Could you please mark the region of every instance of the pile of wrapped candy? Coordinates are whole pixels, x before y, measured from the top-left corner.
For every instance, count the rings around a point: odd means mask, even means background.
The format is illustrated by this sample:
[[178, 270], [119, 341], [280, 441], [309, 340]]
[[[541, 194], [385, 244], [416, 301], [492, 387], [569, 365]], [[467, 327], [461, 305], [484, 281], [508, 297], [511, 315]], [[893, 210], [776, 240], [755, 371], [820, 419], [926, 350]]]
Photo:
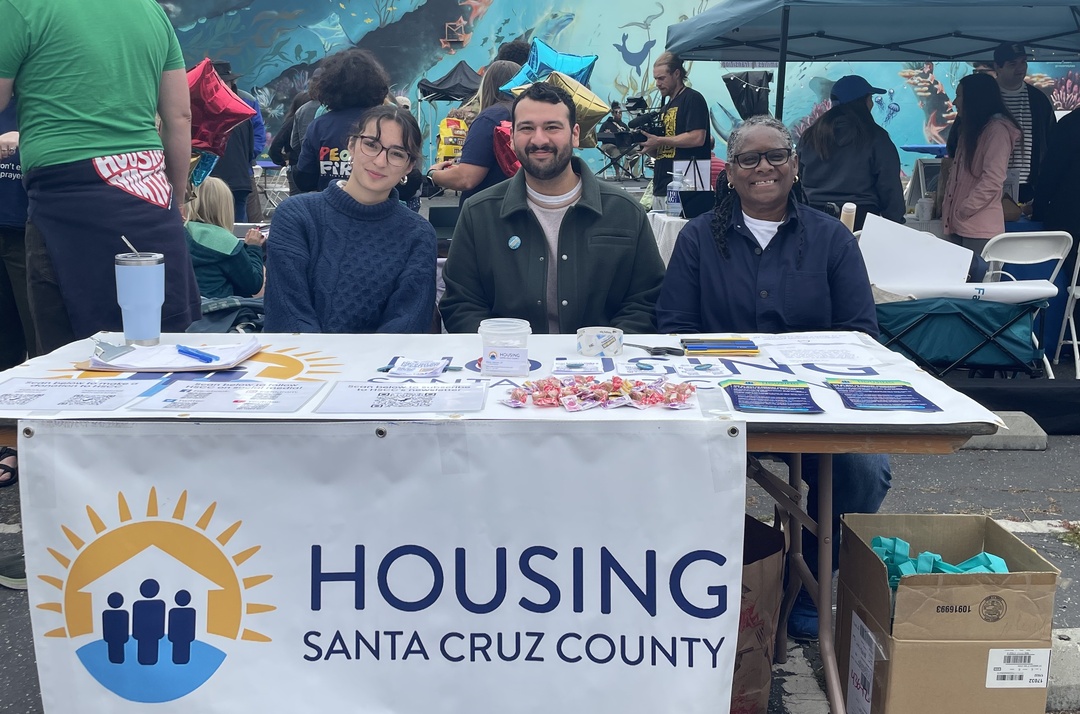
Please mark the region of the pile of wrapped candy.
[[508, 399], [499, 400], [504, 404], [517, 408], [526, 407], [530, 400], [535, 407], [556, 407], [560, 405], [570, 412], [582, 411], [596, 407], [611, 408], [626, 406], [641, 409], [657, 406], [679, 409], [691, 408], [687, 401], [696, 389], [691, 383], [670, 383], [663, 377], [648, 381], [625, 379], [616, 375], [602, 381], [592, 376], [577, 375], [560, 378], [554, 376], [539, 380], [526, 382], [520, 387], [510, 390]]

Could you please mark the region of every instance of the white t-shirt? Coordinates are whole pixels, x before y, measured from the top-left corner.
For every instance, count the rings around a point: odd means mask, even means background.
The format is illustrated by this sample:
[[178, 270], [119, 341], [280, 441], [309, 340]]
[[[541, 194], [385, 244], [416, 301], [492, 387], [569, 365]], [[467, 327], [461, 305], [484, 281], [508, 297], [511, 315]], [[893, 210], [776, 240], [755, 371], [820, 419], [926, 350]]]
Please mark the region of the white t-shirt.
[[742, 214], [744, 223], [753, 235], [763, 250], [767, 248], [769, 244], [778, 231], [782, 221], [769, 221], [756, 219], [749, 216], [744, 211]]

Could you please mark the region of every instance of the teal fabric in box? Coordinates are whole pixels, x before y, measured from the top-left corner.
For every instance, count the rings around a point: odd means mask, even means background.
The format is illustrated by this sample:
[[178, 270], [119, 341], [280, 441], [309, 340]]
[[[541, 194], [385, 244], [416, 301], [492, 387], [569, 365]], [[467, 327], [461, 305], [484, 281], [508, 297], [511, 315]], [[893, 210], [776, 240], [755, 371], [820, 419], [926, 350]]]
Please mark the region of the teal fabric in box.
[[[1035, 346], [1032, 339], [1033, 321], [1039, 310], [1047, 306], [1046, 300], [1016, 305], [987, 301], [937, 298], [896, 302], [876, 305], [881, 343], [917, 362], [923, 361], [938, 367], [949, 367], [971, 350], [979, 348], [956, 367], [1006, 368], [1032, 364], [1042, 359], [1043, 351]], [[994, 339], [995, 344], [990, 343], [990, 336], [1011, 320], [1010, 326]], [[897, 341], [893, 339], [910, 327]]]

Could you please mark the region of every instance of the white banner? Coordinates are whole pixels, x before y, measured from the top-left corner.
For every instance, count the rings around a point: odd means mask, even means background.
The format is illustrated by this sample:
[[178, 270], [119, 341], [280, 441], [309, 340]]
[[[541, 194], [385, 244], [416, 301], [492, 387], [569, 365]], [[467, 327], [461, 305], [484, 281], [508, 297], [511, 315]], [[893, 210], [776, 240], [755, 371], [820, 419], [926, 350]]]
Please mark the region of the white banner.
[[553, 712], [717, 714], [728, 711], [739, 615], [746, 428], [740, 421], [591, 422], [213, 423], [23, 421], [20, 443], [21, 488], [33, 629], [45, 712], [55, 714], [85, 711], [179, 713], [341, 711], [371, 713]]

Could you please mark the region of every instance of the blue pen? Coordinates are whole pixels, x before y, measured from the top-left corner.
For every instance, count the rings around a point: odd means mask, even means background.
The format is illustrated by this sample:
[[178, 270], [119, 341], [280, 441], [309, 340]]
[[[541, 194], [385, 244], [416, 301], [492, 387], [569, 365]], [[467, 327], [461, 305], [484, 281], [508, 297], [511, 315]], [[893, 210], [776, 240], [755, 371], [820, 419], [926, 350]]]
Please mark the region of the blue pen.
[[218, 361], [219, 357], [191, 347], [180, 345], [176, 345], [177, 352], [182, 355], [191, 357], [205, 363], [210, 363]]

